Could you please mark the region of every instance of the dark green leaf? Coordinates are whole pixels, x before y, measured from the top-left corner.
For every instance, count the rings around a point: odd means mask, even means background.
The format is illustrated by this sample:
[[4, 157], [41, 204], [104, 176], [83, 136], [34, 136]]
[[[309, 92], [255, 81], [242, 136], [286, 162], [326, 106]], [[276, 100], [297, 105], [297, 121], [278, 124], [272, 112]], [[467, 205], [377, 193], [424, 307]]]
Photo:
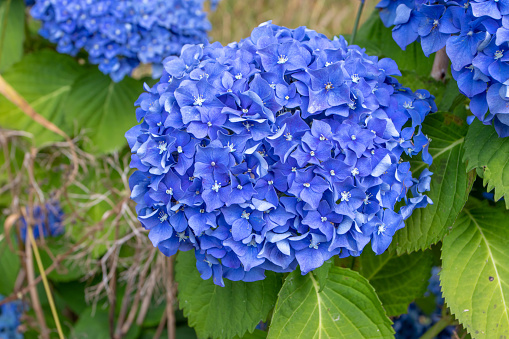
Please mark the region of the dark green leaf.
[[432, 264], [433, 260], [431, 251], [420, 251], [409, 254], [405, 254], [398, 256], [393, 252], [386, 252], [380, 255], [376, 255], [370, 248], [366, 248], [363, 252], [360, 258], [360, 273], [367, 278], [376, 291], [388, 316], [395, 316], [406, 313], [410, 303], [417, 298], [422, 296], [426, 290], [431, 273]]
[[488, 191], [495, 189], [494, 194], [495, 202], [504, 197], [506, 206], [509, 210], [509, 138], [499, 138], [495, 130], [492, 126], [486, 126], [476, 119], [471, 125], [465, 139], [465, 152], [464, 159], [467, 163], [467, 170], [478, 169], [483, 179], [483, 183], [487, 187]]
[[[398, 254], [429, 248], [433, 244], [439, 241], [449, 232], [457, 217], [466, 202], [475, 177], [475, 173], [466, 171], [466, 165], [462, 161], [464, 153], [464, 141], [468, 126], [465, 121], [456, 115], [440, 112], [427, 117], [423, 124], [423, 133], [431, 138], [429, 151], [433, 158], [433, 163], [429, 170], [434, 173], [431, 182], [431, 191], [426, 193], [434, 203], [424, 208], [414, 210], [413, 214], [405, 221], [406, 227], [396, 232], [391, 245], [391, 250], [396, 249]], [[411, 172], [417, 177], [427, 165], [416, 157], [411, 160]]]
[[20, 60], [23, 55], [23, 46], [25, 35], [24, 33], [25, 7], [23, 0], [0, 0], [0, 73], [4, 71]]
[[508, 253], [509, 245], [509, 212], [502, 207], [494, 207], [489, 205], [487, 201], [481, 202], [472, 198], [460, 215], [451, 233], [444, 238], [442, 248], [442, 256], [443, 268], [440, 274], [442, 290], [446, 302], [456, 317], [474, 338], [505, 338], [509, 336], [509, 257]]
[[[6, 81], [40, 114], [66, 132], [71, 132], [64, 124], [64, 117], [66, 113], [62, 108], [68, 96], [72, 85], [83, 70], [73, 58], [49, 50], [45, 50], [29, 54], [3, 74]], [[26, 115], [4, 97], [0, 95], [0, 125], [5, 128], [24, 130], [32, 134], [37, 145], [47, 142], [62, 140], [62, 137], [45, 128]]]
[[86, 133], [91, 140], [90, 150], [105, 153], [118, 150], [128, 143], [124, 136], [127, 130], [137, 124], [136, 120], [134, 103], [143, 90], [141, 83], [128, 77], [117, 83], [113, 82], [109, 76], [102, 74], [98, 69], [90, 69], [87, 75], [80, 79], [73, 87], [66, 105], [67, 114], [66, 119], [69, 124], [75, 124], [81, 129], [85, 129]]
[[[82, 312], [78, 320], [71, 331], [71, 338], [74, 339], [82, 338], [105, 339], [111, 339], [110, 332], [109, 315], [107, 310], [89, 307]], [[129, 331], [124, 338], [129, 338], [133, 339], [139, 337], [141, 330], [140, 326], [132, 325]]]
[[268, 338], [384, 338], [392, 337], [394, 332], [378, 298], [373, 288], [366, 279], [356, 272], [351, 270], [332, 266], [328, 276], [328, 282], [322, 292], [319, 292], [318, 282], [312, 274], [302, 276], [299, 271], [294, 271], [287, 277], [279, 295], [269, 331]]
[[179, 285], [179, 305], [184, 311], [184, 315], [188, 318], [190, 326], [194, 327], [199, 338], [232, 338], [236, 335], [242, 337], [247, 331], [252, 332], [260, 321], [265, 321], [270, 311], [274, 307], [281, 284], [280, 276], [270, 271], [266, 271], [266, 278], [261, 281], [247, 283], [239, 281], [235, 282], [225, 280], [225, 287], [221, 287], [214, 284], [211, 279], [206, 281], [201, 279], [200, 275], [196, 268], [195, 254], [191, 251], [179, 253], [176, 264], [176, 280]]
[[365, 48], [367, 53], [372, 55], [376, 55], [380, 57], [388, 57], [396, 61], [400, 70], [414, 71], [417, 75], [429, 76], [433, 65], [434, 55], [428, 58], [423, 53], [420, 43], [416, 42], [407, 46], [405, 52], [393, 41], [391, 29], [384, 26], [379, 16], [378, 10], [375, 10], [371, 16], [360, 28], [356, 40], [356, 44]]

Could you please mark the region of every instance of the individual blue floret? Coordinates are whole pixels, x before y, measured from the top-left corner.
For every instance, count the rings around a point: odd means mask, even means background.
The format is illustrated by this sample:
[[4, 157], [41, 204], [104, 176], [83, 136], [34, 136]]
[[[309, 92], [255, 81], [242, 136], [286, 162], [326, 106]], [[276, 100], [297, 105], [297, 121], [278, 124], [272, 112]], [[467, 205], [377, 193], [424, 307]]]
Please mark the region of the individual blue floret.
[[[418, 179], [413, 177], [409, 163], [401, 158], [421, 155], [426, 163], [431, 164], [432, 158], [428, 152], [429, 140], [421, 131], [421, 124], [427, 115], [436, 111], [434, 97], [424, 90], [414, 92], [402, 86], [393, 76], [401, 75], [394, 61], [366, 55], [358, 46], [349, 46], [343, 37], [331, 39], [304, 27], [290, 29], [266, 23], [254, 29], [250, 37], [237, 43], [184, 46], [179, 57], [166, 58], [161, 80], [152, 87], [146, 86], [136, 103], [136, 115], [141, 124], [128, 131], [126, 137], [133, 154], [131, 166], [138, 169], [130, 179], [132, 198], [137, 204], [138, 219], [149, 232], [150, 241], [166, 255], [194, 249], [202, 279], [212, 278], [216, 284], [223, 285], [223, 279], [251, 281], [263, 279], [265, 271], [292, 272], [298, 264], [303, 274], [319, 267], [332, 256], [358, 256], [369, 242], [378, 255], [387, 249], [395, 233], [416, 208], [424, 207], [432, 201], [423, 193], [430, 189], [430, 171], [424, 169]], [[402, 209], [394, 209], [397, 202], [402, 202]]]

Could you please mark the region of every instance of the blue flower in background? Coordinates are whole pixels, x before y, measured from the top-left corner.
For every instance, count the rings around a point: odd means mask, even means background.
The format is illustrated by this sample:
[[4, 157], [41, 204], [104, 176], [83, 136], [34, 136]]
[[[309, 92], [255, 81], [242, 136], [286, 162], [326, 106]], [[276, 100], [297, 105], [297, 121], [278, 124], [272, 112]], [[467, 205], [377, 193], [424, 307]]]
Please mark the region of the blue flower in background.
[[368, 56], [358, 46], [349, 46], [343, 37], [331, 39], [303, 27], [294, 30], [266, 23], [254, 29], [250, 38], [224, 46], [218, 43], [183, 47], [180, 57], [170, 57], [163, 62], [164, 70], [159, 82], [140, 96], [136, 103], [138, 120], [142, 123], [125, 133], [132, 152], [131, 166], [138, 169], [130, 179], [132, 198], [137, 204], [138, 217], [144, 227], [150, 230], [149, 239], [167, 256], [181, 250], [195, 249], [198, 269], [204, 279], [213, 278], [214, 283], [224, 285], [224, 279], [250, 281], [264, 279], [264, 271], [291, 272], [299, 265], [303, 274], [315, 269], [333, 256], [358, 256], [369, 242], [377, 254], [383, 253], [413, 210], [432, 203], [424, 193], [429, 189], [430, 171], [423, 170], [419, 179], [413, 178], [409, 163], [400, 157], [421, 155], [428, 165], [433, 160], [428, 152], [429, 139], [421, 132], [421, 124], [427, 115], [437, 110], [432, 97], [427, 91], [412, 92], [391, 76], [400, 74], [393, 60]]
[[[408, 309], [408, 313], [404, 314], [393, 320], [394, 322], [393, 327], [396, 332], [395, 337], [397, 339], [411, 339], [420, 337], [437, 322], [441, 319], [442, 313], [442, 309], [444, 306], [444, 299], [442, 295], [438, 273], [440, 270], [439, 266], [432, 269], [432, 275], [429, 281], [428, 289], [425, 294], [425, 297], [434, 298], [433, 303], [437, 307], [430, 313], [426, 313], [415, 303], [411, 303]], [[455, 326], [448, 326], [439, 333], [435, 338], [442, 339], [452, 338]]]
[[469, 123], [476, 117], [486, 125], [492, 124], [500, 137], [509, 137], [509, 92], [506, 87], [509, 83], [509, 21], [509, 0], [490, 0], [458, 1], [436, 0], [431, 1], [411, 0], [400, 1], [382, 0], [378, 4], [382, 21], [388, 27], [393, 26], [393, 38], [403, 50], [413, 41], [420, 41], [424, 53], [428, 56], [444, 47], [451, 61], [453, 78], [457, 81], [460, 92], [471, 99], [470, 109], [475, 116], [469, 117]]
[[[57, 236], [63, 234], [64, 230], [62, 222], [63, 220], [64, 213], [61, 208], [59, 203], [55, 201], [51, 201], [42, 206], [34, 206], [31, 211], [27, 206], [26, 213], [31, 215], [33, 223], [32, 227], [35, 240], [40, 237]], [[26, 238], [27, 226], [27, 220], [24, 218], [20, 219], [22, 224], [21, 229], [21, 237], [24, 242]]]
[[[82, 48], [89, 53], [89, 62], [97, 65], [102, 72], [110, 75], [113, 80], [118, 82], [131, 73], [140, 63], [153, 63], [153, 77], [160, 77], [162, 60], [169, 56], [179, 54], [182, 47], [187, 44], [198, 44], [207, 42], [207, 32], [211, 27], [203, 8], [205, 0], [145, 0], [139, 1], [125, 0], [121, 1], [75, 0], [52, 1], [48, 0], [34, 0], [30, 12], [33, 18], [43, 21], [39, 32], [43, 37], [57, 44], [57, 51], [75, 56]], [[212, 8], [216, 7], [220, 0], [212, 0]]]
[[[20, 324], [20, 318], [23, 312], [23, 305], [21, 301], [13, 301], [0, 306], [0, 339], [21, 339], [25, 336], [17, 331]], [[0, 294], [0, 302], [5, 298]]]

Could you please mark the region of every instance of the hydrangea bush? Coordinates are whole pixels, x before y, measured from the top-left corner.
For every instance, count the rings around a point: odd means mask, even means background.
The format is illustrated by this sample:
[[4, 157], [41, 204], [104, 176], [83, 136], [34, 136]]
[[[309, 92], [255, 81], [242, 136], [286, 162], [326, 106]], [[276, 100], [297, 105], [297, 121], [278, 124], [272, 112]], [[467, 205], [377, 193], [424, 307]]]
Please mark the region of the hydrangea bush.
[[[43, 0], [36, 0], [30, 11], [33, 18], [41, 20], [42, 26], [39, 32], [43, 37], [57, 44], [57, 51], [75, 56], [82, 48], [87, 52], [91, 63], [99, 65], [99, 69], [105, 74], [109, 74], [114, 81], [120, 81], [141, 63], [153, 64], [154, 77], [160, 75], [160, 64], [165, 57], [179, 53], [183, 45], [207, 42], [207, 32], [211, 27], [203, 8], [205, 0], [156, 0], [130, 1], [66, 0], [61, 1]], [[219, 1], [213, 3], [214, 7]]]
[[508, 56], [505, 52], [509, 49], [509, 2], [496, 0], [450, 1], [443, 0], [427, 1], [407, 0], [403, 1], [383, 0], [378, 3], [382, 20], [386, 26], [394, 26], [392, 33], [394, 39], [403, 50], [411, 43], [417, 40], [421, 42], [422, 49], [427, 56], [445, 47], [451, 61], [452, 75], [457, 82], [461, 92], [471, 99], [470, 110], [484, 124], [493, 124], [500, 138], [509, 136], [509, 92], [508, 87], [509, 73]]
[[[190, 337], [220, 339], [277, 338], [505, 338], [509, 336], [509, 260], [509, 137], [505, 137], [505, 26], [508, 1], [292, 1], [182, 0], [30, 0], [0, 1], [0, 295], [0, 338], [18, 332], [14, 338], [109, 338]], [[441, 81], [434, 80], [435, 71], [447, 60], [444, 48], [434, 59], [426, 57], [445, 46], [453, 65]], [[221, 38], [220, 42], [207, 41], [208, 9], [214, 27], [209, 36]], [[366, 21], [361, 13], [371, 7], [374, 11]], [[152, 68], [155, 78], [143, 77]], [[27, 240], [28, 228], [36, 241]]]
[[[432, 160], [428, 148], [430, 140], [421, 132], [421, 124], [428, 114], [435, 111], [434, 97], [424, 89], [414, 92], [402, 86], [393, 76], [401, 74], [393, 60], [368, 56], [358, 46], [351, 46], [341, 37], [332, 40], [304, 27], [289, 29], [266, 23], [253, 30], [251, 37], [224, 47], [219, 44], [183, 46], [181, 56], [166, 59], [161, 80], [139, 97], [136, 115], [141, 124], [131, 129], [126, 136], [133, 153], [131, 166], [137, 169], [130, 182], [140, 221], [149, 232], [151, 242], [169, 257], [179, 250], [195, 249], [198, 269], [205, 280], [213, 275], [215, 284], [223, 285], [223, 277], [232, 280], [256, 281], [264, 278], [264, 271], [290, 272], [299, 264], [302, 275], [317, 268], [333, 256], [358, 256], [370, 241], [374, 253], [381, 254], [387, 249], [393, 236], [415, 208], [424, 207], [431, 202], [423, 193], [429, 189], [431, 172], [425, 168], [418, 179], [413, 178], [409, 162], [401, 157], [421, 155], [428, 165]], [[401, 201], [401, 208], [394, 208]]]

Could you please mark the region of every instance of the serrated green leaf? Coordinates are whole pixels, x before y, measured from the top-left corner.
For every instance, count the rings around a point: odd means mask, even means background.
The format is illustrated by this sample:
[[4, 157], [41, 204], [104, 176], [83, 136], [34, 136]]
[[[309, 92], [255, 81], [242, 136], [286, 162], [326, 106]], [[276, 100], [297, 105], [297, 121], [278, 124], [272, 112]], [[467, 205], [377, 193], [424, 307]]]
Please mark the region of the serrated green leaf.
[[0, 0], [0, 72], [3, 72], [21, 59], [23, 55], [23, 46], [25, 35], [24, 33], [25, 7], [23, 0]]
[[[63, 106], [74, 82], [83, 70], [73, 58], [50, 50], [44, 50], [29, 54], [3, 74], [4, 79], [40, 114], [66, 132], [71, 132], [64, 124], [64, 113]], [[4, 97], [0, 95], [0, 125], [5, 128], [24, 130], [32, 134], [37, 145], [49, 142], [62, 140], [62, 137], [45, 128], [26, 115]]]
[[312, 274], [302, 276], [299, 271], [292, 272], [286, 279], [280, 292], [267, 338], [390, 338], [394, 332], [378, 298], [373, 288], [366, 279], [356, 272], [351, 270], [332, 266], [328, 276], [328, 281], [323, 291], [319, 292], [318, 282]]
[[103, 74], [96, 69], [91, 70], [73, 86], [66, 105], [67, 114], [66, 119], [69, 124], [76, 124], [80, 129], [84, 129], [91, 142], [88, 149], [100, 153], [106, 153], [118, 150], [128, 143], [124, 136], [127, 130], [137, 124], [136, 120], [134, 103], [143, 89], [140, 82], [128, 77], [117, 83], [113, 82], [109, 76]]
[[431, 273], [433, 258], [431, 251], [420, 251], [398, 256], [393, 252], [385, 252], [381, 255], [377, 255], [369, 248], [365, 248], [360, 258], [360, 273], [369, 280], [370, 284], [374, 287], [388, 316], [395, 316], [406, 313], [409, 304], [417, 298], [422, 296], [426, 290]]
[[[412, 214], [405, 222], [406, 227], [396, 232], [390, 247], [391, 251], [395, 249], [398, 254], [429, 248], [433, 244], [439, 241], [449, 232], [457, 217], [467, 200], [475, 177], [475, 173], [466, 171], [466, 166], [463, 162], [465, 136], [468, 128], [467, 122], [455, 115], [441, 112], [428, 116], [424, 121], [422, 130], [431, 140], [429, 151], [433, 158], [433, 162], [429, 170], [434, 173], [432, 177], [430, 191], [426, 193], [434, 203], [424, 208], [415, 209]], [[415, 157], [411, 161], [411, 170], [414, 176], [418, 176], [427, 165]]]
[[265, 321], [270, 311], [274, 307], [281, 284], [280, 276], [270, 271], [266, 271], [266, 278], [261, 281], [247, 283], [242, 281], [234, 282], [225, 280], [225, 287], [221, 287], [214, 284], [211, 279], [203, 280], [196, 268], [195, 254], [191, 251], [178, 253], [176, 267], [176, 280], [179, 285], [179, 292], [178, 297], [180, 306], [184, 311], [184, 315], [188, 318], [190, 327], [194, 327], [199, 338], [232, 338], [236, 336], [242, 337], [247, 331], [252, 332], [260, 321]]
[[442, 291], [446, 302], [455, 316], [474, 338], [505, 338], [509, 336], [509, 257], [508, 253], [509, 245], [509, 212], [503, 208], [490, 206], [487, 201], [481, 202], [472, 198], [459, 216], [452, 232], [444, 238], [442, 248], [442, 260], [443, 264], [440, 276]]
[[503, 197], [505, 197], [506, 208], [509, 209], [509, 137], [503, 138], [499, 138], [495, 130], [492, 126], [486, 126], [476, 119], [471, 125], [465, 139], [465, 152], [464, 159], [467, 163], [467, 171], [474, 169], [479, 170], [483, 179], [483, 185], [486, 186], [488, 191], [494, 190], [494, 197], [496, 202]]
[[434, 59], [434, 55], [428, 58], [423, 53], [420, 43], [415, 42], [406, 47], [405, 52], [395, 43], [392, 37], [392, 29], [384, 26], [380, 18], [378, 10], [375, 10], [370, 17], [360, 28], [356, 38], [355, 43], [360, 46], [366, 48], [366, 52], [371, 55], [376, 55], [381, 58], [388, 57], [396, 61], [400, 70], [407, 70], [416, 72], [419, 75], [429, 76], [431, 71]]

